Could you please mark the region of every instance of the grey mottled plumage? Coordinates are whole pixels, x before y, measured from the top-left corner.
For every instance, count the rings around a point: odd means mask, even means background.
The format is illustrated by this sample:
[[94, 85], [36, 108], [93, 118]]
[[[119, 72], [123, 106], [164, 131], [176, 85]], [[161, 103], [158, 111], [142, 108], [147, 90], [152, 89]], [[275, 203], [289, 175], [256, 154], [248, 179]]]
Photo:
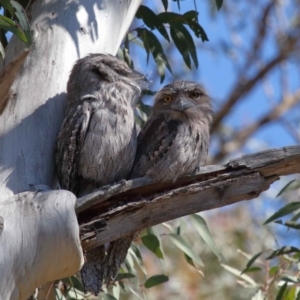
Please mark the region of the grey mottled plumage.
[[201, 85], [191, 81], [179, 80], [165, 86], [160, 90], [156, 96], [152, 113], [138, 136], [138, 142], [137, 151], [132, 171], [129, 177], [131, 179], [139, 177], [148, 176], [158, 180], [176, 180], [176, 178], [194, 173], [198, 168], [204, 164], [207, 156], [210, 134], [210, 128], [213, 119], [210, 99]]
[[[201, 85], [195, 82], [179, 80], [167, 85], [159, 91], [155, 98], [153, 110], [146, 123], [139, 134], [138, 141], [137, 151], [132, 171], [129, 177], [131, 179], [148, 176], [160, 181], [174, 181], [179, 177], [195, 173], [205, 162], [208, 150], [210, 134], [210, 128], [213, 119], [210, 99]], [[136, 234], [132, 233], [131, 236], [124, 237], [111, 243], [109, 251], [110, 255], [114, 257], [123, 257], [124, 260], [132, 239]], [[114, 278], [116, 270], [113, 268], [106, 268], [111, 273], [105, 274], [109, 278]], [[121, 243], [122, 248], [118, 247]]]
[[[131, 70], [123, 61], [110, 55], [98, 54], [92, 54], [77, 61], [71, 72], [67, 87], [67, 99], [66, 116], [58, 136], [56, 148], [56, 163], [58, 179], [62, 188], [69, 190], [78, 196], [86, 194], [97, 188], [107, 184], [111, 184], [127, 177], [132, 167], [136, 150], [136, 134], [133, 107], [141, 94], [141, 84], [146, 78], [139, 73]], [[82, 277], [86, 290], [97, 294], [102, 286], [105, 258], [105, 250], [103, 246], [86, 253], [87, 261], [82, 270]]]

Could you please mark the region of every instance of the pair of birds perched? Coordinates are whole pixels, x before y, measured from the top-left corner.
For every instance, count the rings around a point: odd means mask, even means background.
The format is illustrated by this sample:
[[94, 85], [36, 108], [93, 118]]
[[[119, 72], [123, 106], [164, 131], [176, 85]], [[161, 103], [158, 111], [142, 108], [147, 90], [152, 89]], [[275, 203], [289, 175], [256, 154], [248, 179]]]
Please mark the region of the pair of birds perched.
[[[56, 150], [56, 163], [58, 179], [62, 188], [72, 191], [77, 197], [87, 194], [104, 185], [111, 184], [123, 179], [132, 179], [145, 176], [149, 176], [156, 180], [173, 181], [182, 176], [192, 174], [204, 164], [208, 151], [210, 127], [213, 119], [210, 99], [201, 85], [191, 81], [178, 80], [163, 87], [156, 95], [152, 112], [137, 138], [134, 117], [134, 107], [141, 96], [143, 86], [146, 80], [143, 75], [129, 68], [125, 62], [111, 55], [97, 54], [92, 54], [77, 61], [71, 72], [67, 86], [67, 100], [66, 115], [57, 139]], [[133, 234], [110, 243], [108, 250], [101, 246], [86, 253], [86, 261], [81, 271], [82, 278], [86, 291], [98, 294], [104, 281], [107, 285], [113, 281], [117, 274], [120, 266], [126, 257], [127, 251], [135, 235]]]

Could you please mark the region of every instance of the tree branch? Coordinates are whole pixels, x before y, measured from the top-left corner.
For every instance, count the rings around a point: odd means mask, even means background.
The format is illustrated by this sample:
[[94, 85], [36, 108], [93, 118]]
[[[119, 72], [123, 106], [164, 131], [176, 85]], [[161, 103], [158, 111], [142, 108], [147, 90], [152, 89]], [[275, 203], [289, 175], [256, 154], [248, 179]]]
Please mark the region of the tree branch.
[[242, 69], [242, 74], [238, 77], [240, 78], [236, 85], [234, 86], [230, 95], [227, 100], [216, 115], [214, 119], [214, 123], [212, 127], [212, 132], [214, 132], [219, 126], [224, 118], [229, 112], [232, 107], [237, 103], [239, 99], [249, 93], [261, 79], [262, 79], [275, 67], [283, 61], [287, 59], [290, 54], [297, 49], [297, 37], [291, 35], [286, 37], [286, 40], [282, 44], [281, 48], [276, 56], [272, 59], [264, 66], [251, 78], [246, 78], [242, 75], [247, 71], [244, 69]]
[[195, 175], [181, 178], [174, 182], [156, 182], [147, 177], [119, 183], [113, 186], [106, 186], [89, 195], [78, 199], [76, 208], [81, 229], [81, 241], [84, 249], [90, 249], [147, 227], [189, 214], [224, 206], [244, 200], [249, 200], [257, 197], [262, 192], [268, 189], [271, 183], [279, 179], [279, 176], [292, 174], [300, 172], [300, 146], [294, 146], [265, 151], [250, 155], [243, 156], [239, 159], [233, 160], [224, 166], [204, 166], [199, 173]]
[[280, 103], [276, 106], [254, 123], [243, 129], [235, 133], [229, 142], [223, 143], [220, 150], [214, 157], [214, 161], [219, 161], [223, 159], [227, 154], [236, 151], [243, 146], [247, 139], [252, 135], [259, 129], [265, 125], [273, 121], [277, 120], [285, 113], [293, 107], [299, 103], [300, 97], [300, 89], [291, 95], [285, 95]]

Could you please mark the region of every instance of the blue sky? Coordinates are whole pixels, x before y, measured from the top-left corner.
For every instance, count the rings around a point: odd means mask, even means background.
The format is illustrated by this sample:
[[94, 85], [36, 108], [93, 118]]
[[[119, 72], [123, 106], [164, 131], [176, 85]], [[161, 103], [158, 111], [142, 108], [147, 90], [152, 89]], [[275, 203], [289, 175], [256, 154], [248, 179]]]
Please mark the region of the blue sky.
[[[212, 98], [215, 111], [219, 109], [221, 104], [227, 97], [237, 79], [237, 71], [234, 65], [236, 60], [238, 65], [245, 57], [238, 52], [234, 57], [235, 48], [231, 43], [229, 28], [226, 21], [227, 15], [223, 8], [214, 15], [210, 14], [210, 5], [214, 5], [214, 1], [197, 1], [199, 16], [199, 22], [206, 32], [210, 41], [203, 43], [197, 39], [197, 51], [199, 63], [199, 68], [190, 72], [182, 73], [181, 70], [186, 68], [178, 51], [173, 51], [169, 59], [175, 74], [181, 74], [182, 79], [188, 79], [200, 82], [205, 86]], [[260, 117], [267, 113], [273, 106], [267, 98], [262, 86], [259, 85], [231, 110], [224, 123], [235, 130], [251, 124]], [[276, 122], [272, 122], [264, 126], [249, 139], [246, 148], [242, 149], [242, 152], [252, 153], [271, 148], [295, 145], [298, 143], [285, 128]], [[288, 176], [283, 178], [271, 186], [269, 190], [262, 194], [261, 200], [248, 201], [237, 204], [252, 212], [253, 218], [258, 218], [263, 222], [273, 213], [285, 204], [281, 199], [276, 197], [279, 190], [292, 178]], [[161, 86], [156, 72], [156, 68], [151, 57], [148, 65], [146, 64], [144, 51], [137, 50], [130, 53], [138, 69], [150, 74], [150, 78], [153, 82], [150, 88], [157, 91]], [[247, 41], [251, 40], [255, 33], [255, 26], [252, 26], [245, 7], [244, 14], [237, 19], [237, 27], [243, 46], [247, 48]], [[298, 231], [290, 230], [287, 235], [287, 229], [280, 225], [269, 225], [277, 232], [276, 237], [279, 246], [286, 244], [299, 246]], [[300, 85], [299, 69], [295, 62], [289, 62], [286, 67], [288, 76], [287, 81], [291, 91], [295, 91]], [[280, 78], [278, 70], [274, 70], [271, 76], [267, 76], [267, 82], [272, 88], [274, 92], [274, 103], [278, 102], [282, 94], [280, 87]], [[275, 37], [271, 31], [263, 47], [262, 57], [266, 62], [276, 54]], [[185, 0], [181, 2], [181, 13], [194, 9], [194, 0]], [[300, 112], [299, 105], [286, 115], [288, 119], [294, 118], [295, 123], [299, 123]], [[164, 10], [160, 2], [144, 1], [143, 3], [151, 8], [156, 12]], [[173, 80], [173, 76], [167, 71], [164, 85]], [[223, 45], [229, 47], [229, 51], [225, 54], [220, 47], [221, 40]], [[178, 11], [176, 2], [170, 1], [172, 11]], [[211, 153], [217, 145], [212, 140]], [[254, 68], [245, 71], [253, 73]], [[232, 206], [223, 209], [231, 211]], [[240, 156], [242, 153], [237, 153], [233, 156]], [[145, 101], [151, 103], [150, 97]]]
[[[210, 5], [215, 5], [213, 1], [197, 1], [199, 16], [199, 22], [206, 32], [210, 41], [203, 43], [197, 39], [197, 51], [199, 62], [199, 69], [192, 72], [188, 72], [182, 75], [186, 79], [190, 79], [201, 82], [207, 89], [213, 100], [215, 111], [217, 111], [221, 103], [225, 100], [235, 81], [237, 75], [230, 56], [234, 52], [234, 48], [231, 43], [229, 29], [226, 20], [227, 17], [226, 12], [223, 8], [212, 16], [210, 12]], [[250, 93], [237, 105], [232, 110], [225, 120], [228, 126], [238, 129], [250, 124], [258, 118], [268, 112], [272, 106], [266, 98], [262, 86], [258, 86]], [[250, 147], [253, 152], [266, 148], [281, 147], [291, 145], [296, 145], [297, 141], [292, 137], [288, 131], [276, 122], [273, 122], [265, 126], [252, 136], [251, 140], [256, 142], [252, 143], [253, 149]], [[236, 23], [236, 27], [242, 28], [237, 30], [242, 40], [243, 45], [247, 46], [247, 41], [253, 37], [255, 32], [255, 27], [251, 26], [251, 21], [247, 15], [246, 7], [240, 10], [245, 14], [238, 17]], [[139, 63], [138, 68], [149, 72], [153, 71], [149, 78], [154, 81], [151, 87], [154, 91], [160, 88], [159, 80], [154, 79], [157, 75], [155, 71], [155, 65], [151, 63], [152, 57], [148, 66], [144, 62], [144, 54], [138, 51], [138, 61], [135, 56], [136, 52], [133, 50], [133, 60]], [[263, 57], [267, 62], [276, 52], [274, 45], [274, 37], [271, 32], [263, 48]], [[279, 72], [274, 71], [268, 78], [268, 81], [274, 90], [275, 95], [274, 100], [278, 102], [280, 98], [281, 92], [279, 88]], [[289, 84], [293, 91], [299, 86], [299, 74], [293, 64], [288, 64]], [[170, 57], [170, 63], [175, 74], [180, 72], [184, 67], [181, 56], [178, 51], [174, 51], [174, 56]], [[182, 13], [190, 10], [194, 10], [194, 1], [188, 0], [180, 1]], [[143, 3], [151, 8], [155, 11], [164, 11], [160, 1], [144, 1]], [[177, 2], [169, 1], [169, 11], [178, 11]], [[226, 55], [220, 48], [220, 41], [230, 49]], [[290, 118], [299, 116], [299, 107], [289, 114]], [[175, 79], [168, 72], [164, 84]], [[243, 57], [237, 51], [236, 62], [242, 61]], [[251, 69], [246, 71], [251, 73]]]

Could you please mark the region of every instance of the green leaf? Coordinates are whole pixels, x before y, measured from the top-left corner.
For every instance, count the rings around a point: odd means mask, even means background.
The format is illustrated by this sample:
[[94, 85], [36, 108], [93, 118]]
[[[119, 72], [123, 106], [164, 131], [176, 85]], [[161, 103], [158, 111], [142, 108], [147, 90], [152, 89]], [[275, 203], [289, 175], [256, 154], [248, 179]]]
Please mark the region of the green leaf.
[[162, 3], [164, 7], [165, 11], [167, 11], [168, 7], [168, 0], [162, 0]]
[[139, 40], [137, 36], [133, 35], [132, 33], [128, 33], [127, 35], [128, 37], [128, 41], [131, 42], [132, 42], [144, 49], [144, 47], [143, 43]]
[[128, 288], [131, 292], [132, 293], [136, 296], [141, 300], [144, 300], [142, 297], [129, 286], [127, 286]]
[[279, 266], [274, 266], [270, 268], [269, 272], [270, 276], [274, 276], [278, 271], [280, 269]]
[[80, 291], [84, 292], [84, 288], [82, 283], [77, 277], [73, 275], [74, 276], [72, 276], [61, 280], [64, 282], [68, 285], [69, 284], [74, 288], [75, 288]]
[[165, 68], [166, 66], [171, 73], [172, 73], [172, 71], [168, 61], [161, 45], [159, 41], [155, 35], [150, 31], [146, 29], [140, 28], [137, 29], [138, 37], [143, 41], [147, 56], [147, 63], [149, 59], [149, 54], [151, 53], [155, 61], [157, 66], [158, 72], [161, 78], [161, 82], [163, 82], [165, 77]]
[[180, 0], [173, 0], [173, 2], [177, 2], [178, 8], [180, 11]]
[[263, 270], [262, 269], [258, 267], [253, 267], [248, 269], [243, 273], [251, 273], [259, 271]]
[[291, 219], [292, 222], [293, 220], [293, 222], [298, 220], [300, 217], [300, 212], [296, 213]]
[[143, 20], [146, 26], [147, 26], [151, 29], [157, 29], [164, 38], [169, 42], [170, 42], [169, 36], [160, 18], [149, 8], [147, 6], [141, 5], [138, 10], [136, 14], [136, 17]]
[[300, 229], [300, 223], [289, 221], [284, 222], [284, 223], [280, 220], [276, 220], [278, 221], [274, 221], [274, 223], [280, 224], [289, 228], [295, 229], [298, 230]]
[[186, 39], [182, 31], [180, 31], [179, 26], [180, 25], [171, 25], [170, 29], [170, 33], [173, 40], [177, 48], [182, 56], [185, 63], [190, 70], [191, 68], [191, 62], [189, 54], [189, 50], [186, 41]]
[[174, 244], [186, 254], [195, 262], [199, 265], [201, 266], [205, 266], [204, 265], [202, 261], [190, 244], [185, 240], [184, 240], [182, 236], [174, 234], [169, 234], [169, 236]]
[[120, 281], [118, 282], [123, 291], [126, 292], [126, 284], [125, 286], [124, 282]]
[[164, 23], [173, 24], [177, 23], [186, 24], [187, 22], [183, 15], [177, 13], [171, 12], [163, 12], [159, 14], [158, 15], [158, 16], [161, 20]]
[[162, 251], [161, 251], [159, 239], [154, 235], [153, 234], [149, 234], [149, 235], [144, 236], [141, 238], [144, 245], [151, 251], [159, 258], [162, 259], [164, 258], [163, 255]]
[[266, 258], [267, 259], [271, 259], [278, 256], [286, 254], [295, 253], [299, 253], [300, 251], [300, 249], [299, 249], [295, 247], [289, 246], [285, 246], [283, 247], [272, 252], [273, 253]]
[[255, 261], [263, 252], [258, 252], [260, 253], [255, 254], [248, 262], [245, 269], [240, 273], [242, 274], [248, 271], [248, 270], [252, 265]]
[[119, 281], [125, 279], [129, 279], [137, 277], [133, 274], [131, 273], [119, 273], [116, 278], [115, 281]]
[[145, 288], [150, 288], [157, 285], [161, 284], [168, 281], [169, 280], [168, 276], [164, 275], [154, 275], [147, 279], [145, 283], [144, 284]]
[[277, 295], [276, 300], [280, 300], [283, 299], [283, 296], [285, 292], [287, 286], [287, 282], [283, 285], [282, 285]]
[[142, 262], [143, 260], [142, 261], [142, 256], [138, 247], [132, 243], [130, 247], [136, 256], [139, 261]]
[[114, 296], [106, 293], [104, 295], [104, 299], [107, 300], [117, 300]]
[[186, 24], [193, 30], [197, 38], [201, 37], [202, 42], [209, 41], [207, 36], [202, 26], [199, 24], [198, 19], [198, 12], [193, 10], [185, 13], [183, 15], [186, 21]]
[[114, 297], [118, 300], [119, 300], [120, 296], [120, 287], [119, 283], [114, 283], [113, 287], [112, 288], [112, 293]]
[[223, 3], [223, 0], [215, 0], [216, 2], [216, 3], [218, 10], [220, 9]]
[[184, 257], [188, 264], [189, 264], [194, 267], [195, 267], [195, 265], [192, 259], [185, 253], [184, 252]]
[[299, 283], [299, 280], [295, 278], [294, 280], [294, 278], [286, 277], [285, 276], [280, 279], [283, 281], [293, 283]]
[[245, 274], [242, 274], [241, 271], [234, 268], [230, 266], [224, 264], [220, 264], [222, 267], [231, 273], [242, 279], [249, 284], [254, 287], [257, 287], [258, 285], [251, 277]]
[[201, 216], [197, 214], [192, 214], [194, 215], [190, 215], [190, 216], [192, 223], [197, 231], [203, 239], [220, 261], [222, 260], [222, 255], [215, 242], [205, 221]]
[[277, 195], [276, 198], [280, 196], [284, 193], [288, 191], [293, 191], [299, 188], [300, 188], [300, 181], [296, 180], [293, 180], [291, 181], [284, 186]]
[[12, 6], [10, 1], [8, 0], [0, 0], [0, 5], [4, 7], [9, 13], [11, 16], [12, 18], [14, 15], [14, 11], [13, 6]]
[[[136, 262], [138, 266], [145, 275], [147, 275], [147, 271], [143, 264], [143, 262], [141, 254], [138, 247], [132, 243], [129, 249], [128, 253]], [[132, 271], [132, 273], [136, 274], [136, 268], [133, 268]]]
[[208, 38], [204, 30], [197, 20], [197, 14], [199, 14], [195, 11], [189, 11], [184, 14], [183, 15], [171, 12], [165, 12], [158, 14], [158, 16], [161, 20], [163, 23], [167, 23], [171, 25], [188, 25], [193, 32], [194, 32], [195, 36], [199, 38], [200, 37], [203, 42], [208, 41]]
[[266, 224], [267, 224], [281, 217], [291, 213], [292, 212], [296, 210], [300, 209], [300, 202], [293, 202], [288, 204], [279, 210], [270, 217], [263, 223]]
[[26, 37], [27, 42], [26, 42], [28, 46], [30, 46], [32, 42], [31, 32], [29, 23], [25, 10], [18, 2], [11, 0], [11, 4], [13, 5], [16, 10], [15, 16], [16, 15], [18, 19], [18, 21]]
[[13, 33], [20, 39], [25, 42], [27, 42], [27, 39], [23, 31], [18, 24], [17, 24], [12, 20], [4, 16], [0, 15], [0, 28], [5, 29], [3, 30], [9, 31]]
[[126, 258], [124, 262], [124, 263], [126, 267], [129, 272], [134, 270], [134, 264], [133, 259], [129, 252], [128, 252], [126, 256]]

